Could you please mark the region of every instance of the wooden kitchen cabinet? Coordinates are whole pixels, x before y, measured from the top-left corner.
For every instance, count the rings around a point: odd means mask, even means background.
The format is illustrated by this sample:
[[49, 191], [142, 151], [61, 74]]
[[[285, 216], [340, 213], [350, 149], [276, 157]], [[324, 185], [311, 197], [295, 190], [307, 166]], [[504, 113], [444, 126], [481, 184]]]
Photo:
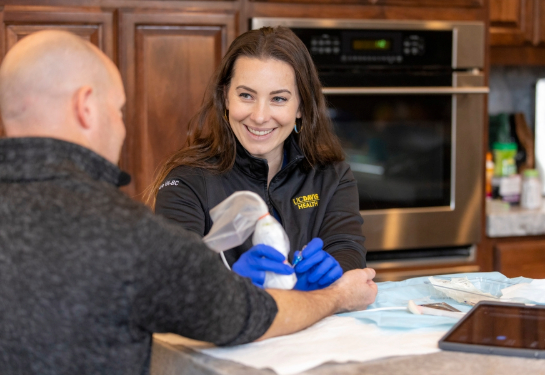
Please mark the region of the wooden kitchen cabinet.
[[533, 40], [534, 20], [534, 0], [490, 0], [490, 42], [492, 46], [520, 46], [526, 44], [531, 44]]
[[545, 237], [520, 238], [504, 238], [496, 240], [494, 246], [494, 269], [508, 277], [515, 277], [522, 276], [530, 278], [542, 279], [545, 278]]
[[187, 136], [187, 123], [200, 107], [205, 89], [215, 69], [229, 45], [236, 36], [236, 17], [235, 13], [217, 12], [163, 11], [151, 10], [121, 10], [119, 14], [119, 30], [120, 34], [119, 65], [127, 93], [126, 116], [127, 138], [120, 166], [134, 177], [127, 190], [130, 195], [139, 199], [144, 198], [140, 195], [152, 182], [154, 172], [167, 156], [183, 146]]
[[490, 41], [492, 46], [518, 46], [526, 44], [536, 46], [545, 46], [545, 0], [490, 0], [490, 33], [491, 37]]
[[545, 0], [490, 0], [490, 33], [491, 55], [491, 63], [495, 65], [545, 65]]
[[93, 43], [112, 59], [115, 59], [114, 52], [114, 28], [113, 21], [114, 15], [113, 10], [107, 10], [95, 7], [4, 7], [1, 12], [0, 46], [3, 56], [18, 41], [27, 35], [40, 30], [59, 29], [69, 31]]

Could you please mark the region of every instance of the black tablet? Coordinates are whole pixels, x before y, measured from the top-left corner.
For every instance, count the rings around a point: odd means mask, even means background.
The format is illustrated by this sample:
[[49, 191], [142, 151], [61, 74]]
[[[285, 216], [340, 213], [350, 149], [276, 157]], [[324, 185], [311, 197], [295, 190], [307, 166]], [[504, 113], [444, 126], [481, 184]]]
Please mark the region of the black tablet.
[[478, 353], [537, 358], [545, 358], [545, 306], [528, 306], [521, 304], [481, 301], [448, 332], [439, 340], [439, 349]]

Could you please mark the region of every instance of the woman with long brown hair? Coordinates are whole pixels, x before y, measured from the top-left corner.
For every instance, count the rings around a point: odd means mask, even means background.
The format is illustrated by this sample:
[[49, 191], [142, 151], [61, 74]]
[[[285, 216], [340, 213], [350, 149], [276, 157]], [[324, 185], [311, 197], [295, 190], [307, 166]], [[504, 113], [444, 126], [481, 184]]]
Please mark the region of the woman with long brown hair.
[[[291, 244], [290, 261], [298, 248], [303, 249], [303, 259], [295, 268], [298, 279], [295, 289], [310, 290], [325, 287], [340, 277], [343, 271], [365, 267], [365, 252], [361, 227], [363, 221], [359, 213], [357, 186], [331, 125], [315, 66], [304, 44], [291, 30], [283, 27], [265, 28], [246, 32], [234, 40], [212, 78], [200, 110], [191, 121], [187, 146], [174, 154], [161, 169], [151, 189], [151, 198], [157, 212], [204, 237], [213, 225], [208, 211], [236, 191], [248, 190], [259, 194], [269, 206], [270, 213], [276, 217], [287, 232]], [[253, 246], [249, 240], [224, 254], [235, 272], [251, 278], [255, 285], [262, 285], [266, 271], [288, 274], [294, 270], [283, 263], [284, 257], [273, 249], [263, 245]]]

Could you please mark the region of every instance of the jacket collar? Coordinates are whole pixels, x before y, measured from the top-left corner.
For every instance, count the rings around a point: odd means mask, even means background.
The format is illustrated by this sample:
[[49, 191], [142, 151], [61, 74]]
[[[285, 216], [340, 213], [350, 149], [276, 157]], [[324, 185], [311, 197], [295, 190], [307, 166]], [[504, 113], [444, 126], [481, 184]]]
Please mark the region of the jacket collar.
[[82, 171], [95, 180], [103, 181], [118, 186], [127, 185], [130, 181], [130, 176], [119, 168], [91, 150], [73, 143], [51, 138], [40, 138], [8, 138], [0, 139], [0, 182], [31, 181], [49, 180], [55, 178], [70, 176], [75, 169]]
[[[236, 143], [236, 152], [235, 167], [239, 169], [244, 174], [252, 178], [259, 179], [263, 179], [267, 180], [268, 174], [268, 165], [266, 160], [252, 156], [237, 140]], [[300, 163], [305, 158], [301, 150], [292, 135], [290, 134], [284, 143], [284, 150], [287, 161], [286, 166], [279, 173], [283, 173], [290, 170]]]

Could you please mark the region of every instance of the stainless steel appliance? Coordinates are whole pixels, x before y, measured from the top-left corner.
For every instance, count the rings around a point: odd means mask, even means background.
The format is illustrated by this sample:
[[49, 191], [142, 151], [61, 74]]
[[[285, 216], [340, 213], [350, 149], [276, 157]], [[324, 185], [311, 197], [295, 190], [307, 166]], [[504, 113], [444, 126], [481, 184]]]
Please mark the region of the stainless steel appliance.
[[253, 18], [251, 28], [280, 25], [291, 28], [306, 45], [318, 69], [334, 126], [358, 183], [361, 215], [364, 219], [364, 231], [369, 262], [400, 259], [427, 262], [431, 259], [471, 259], [474, 245], [480, 239], [482, 195], [483, 133], [485, 95], [488, 91], [483, 72], [485, 48], [485, 24], [475, 22], [309, 19], [305, 18]]

